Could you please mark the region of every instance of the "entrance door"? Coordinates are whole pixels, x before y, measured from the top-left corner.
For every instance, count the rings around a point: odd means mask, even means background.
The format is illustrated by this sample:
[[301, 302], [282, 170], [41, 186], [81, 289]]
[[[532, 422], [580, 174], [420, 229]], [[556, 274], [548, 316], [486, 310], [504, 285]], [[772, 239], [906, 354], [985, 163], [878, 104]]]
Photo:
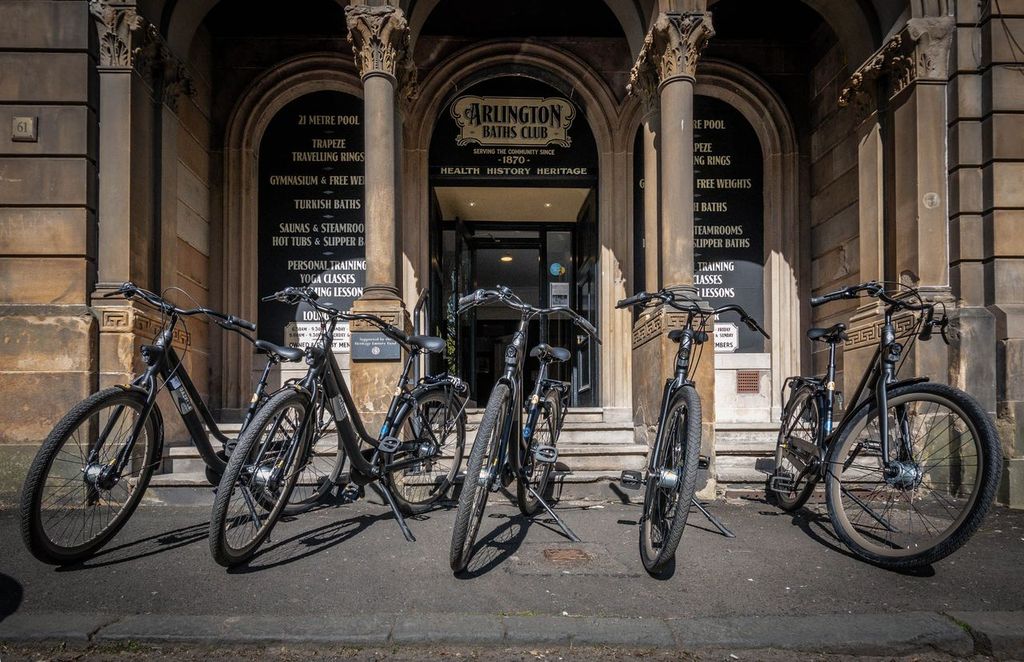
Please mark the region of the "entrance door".
[[[539, 307], [569, 306], [581, 311], [574, 267], [575, 231], [572, 224], [457, 223], [443, 224], [441, 243], [445, 248], [440, 264], [442, 301], [453, 302], [460, 296], [479, 288], [492, 289], [500, 285], [509, 287], [526, 302]], [[449, 322], [442, 331], [450, 338], [453, 350], [448, 368], [470, 383], [471, 398], [482, 406], [503, 369], [503, 353], [519, 324], [519, 314], [503, 305], [476, 307], [456, 319], [454, 315], [441, 316]], [[552, 365], [551, 377], [587, 387], [581, 400], [579, 388], [573, 388], [572, 405], [589, 404], [594, 391], [589, 371], [593, 362], [581, 364], [578, 359], [586, 348], [570, 321], [558, 317], [531, 322], [528, 340], [530, 349], [541, 342], [567, 348], [575, 355], [571, 364]], [[536, 359], [527, 358], [525, 373], [528, 381], [535, 379], [539, 366]]]

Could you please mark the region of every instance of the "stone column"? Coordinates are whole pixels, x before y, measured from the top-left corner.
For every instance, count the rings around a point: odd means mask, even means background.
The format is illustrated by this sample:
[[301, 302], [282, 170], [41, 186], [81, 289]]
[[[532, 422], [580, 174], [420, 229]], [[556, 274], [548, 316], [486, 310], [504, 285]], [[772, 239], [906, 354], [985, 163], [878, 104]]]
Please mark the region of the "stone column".
[[99, 387], [128, 382], [132, 373], [138, 333], [152, 326], [143, 309], [121, 299], [103, 299], [98, 297], [115, 289], [124, 281], [133, 280], [146, 287], [145, 267], [132, 257], [133, 232], [132, 221], [133, 196], [146, 173], [132, 166], [141, 158], [133, 148], [134, 123], [139, 119], [132, 107], [138, 92], [134, 67], [141, 48], [148, 38], [151, 26], [137, 13], [134, 2], [99, 1], [89, 3], [98, 33], [99, 55], [97, 68], [100, 88], [99, 137], [98, 248], [97, 252], [98, 276], [93, 299], [93, 307], [100, 321]]
[[[694, 183], [693, 160], [693, 101], [696, 66], [701, 53], [714, 33], [709, 12], [682, 13], [670, 12], [659, 15], [648, 34], [631, 74], [629, 92], [648, 99], [657, 98], [658, 111], [657, 148], [660, 159], [656, 188], [659, 199], [660, 235], [650, 236], [650, 224], [645, 223], [648, 245], [657, 242], [661, 281], [646, 280], [649, 287], [693, 286], [694, 257], [693, 250], [693, 205]], [[639, 318], [633, 329], [633, 365], [651, 367], [634, 371], [634, 424], [638, 443], [653, 442], [664, 378], [673, 373], [676, 345], [667, 338], [667, 332], [683, 324], [684, 316], [674, 311], [654, 310]], [[695, 375], [703, 405], [702, 454], [712, 459], [709, 480], [701, 492], [704, 497], [713, 497], [715, 488], [714, 447], [714, 363], [713, 344], [709, 345]]]
[[[859, 162], [860, 174], [861, 278], [897, 281], [919, 289], [927, 299], [944, 302], [949, 310], [956, 309], [950, 286], [946, 150], [946, 102], [947, 62], [954, 24], [952, 17], [912, 18], [900, 32], [892, 37], [854, 74], [840, 98], [841, 105], [850, 106], [861, 118]], [[866, 300], [852, 320], [851, 339], [846, 352], [845, 388], [852, 389], [876, 346], [881, 307], [873, 300]], [[903, 370], [928, 375], [939, 381], [949, 381], [950, 358], [943, 342], [916, 343]]]
[[[397, 229], [399, 154], [398, 150], [399, 110], [396, 99], [409, 96], [415, 84], [415, 69], [411, 61], [410, 34], [404, 14], [400, 9], [390, 6], [349, 5], [346, 9], [348, 33], [364, 88], [366, 270], [366, 283], [363, 294], [354, 304], [353, 312], [370, 313], [386, 319], [394, 325], [410, 329], [409, 316], [398, 290]], [[354, 397], [361, 412], [369, 421], [378, 422], [385, 412], [402, 365], [401, 360], [369, 361], [353, 358], [350, 372]], [[359, 334], [373, 333], [377, 329], [365, 323], [352, 323], [353, 345], [357, 343]]]

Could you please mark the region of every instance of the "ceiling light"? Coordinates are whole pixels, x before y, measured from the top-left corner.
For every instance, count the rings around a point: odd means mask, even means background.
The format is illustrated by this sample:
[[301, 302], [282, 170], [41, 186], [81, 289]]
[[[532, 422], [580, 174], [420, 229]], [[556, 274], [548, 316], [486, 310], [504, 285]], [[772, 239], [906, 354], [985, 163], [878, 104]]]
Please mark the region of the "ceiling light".
[[510, 254], [506, 253], [500, 257], [500, 261], [506, 263], [512, 262], [513, 258]]
[[548, 202], [544, 203], [544, 205], [546, 208], [550, 208], [552, 205], [552, 203]]
[[471, 201], [471, 202], [468, 203], [470, 207], [474, 207], [476, 204], [476, 203]]

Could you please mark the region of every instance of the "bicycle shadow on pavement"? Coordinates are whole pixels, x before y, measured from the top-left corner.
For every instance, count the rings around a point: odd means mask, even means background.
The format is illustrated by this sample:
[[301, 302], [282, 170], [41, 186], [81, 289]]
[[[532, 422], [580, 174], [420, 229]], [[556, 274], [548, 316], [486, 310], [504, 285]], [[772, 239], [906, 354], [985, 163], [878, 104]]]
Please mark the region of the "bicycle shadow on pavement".
[[361, 514], [348, 519], [336, 521], [311, 529], [305, 530], [282, 540], [274, 540], [274, 533], [271, 534], [271, 539], [251, 561], [226, 570], [230, 574], [245, 574], [267, 570], [297, 562], [341, 544], [353, 538], [374, 524], [384, 520], [393, 520], [393, 515], [389, 512], [374, 514]]
[[17, 611], [23, 599], [24, 590], [21, 584], [13, 578], [0, 572], [0, 622]]
[[60, 573], [90, 570], [134, 561], [187, 546], [208, 538], [209, 532], [209, 521], [182, 527], [174, 530], [158, 533], [103, 549], [91, 558], [71, 564], [56, 566], [55, 571]]
[[471, 558], [466, 570], [455, 575], [459, 579], [472, 579], [489, 573], [514, 554], [520, 547], [533, 520], [521, 514], [509, 515], [501, 513], [492, 513], [486, 516], [490, 519], [505, 518], [504, 522], [476, 542], [471, 551]]
[[920, 568], [899, 570], [887, 568], [870, 563], [850, 552], [842, 543], [834, 532], [828, 515], [805, 506], [794, 512], [777, 511], [760, 511], [759, 514], [767, 516], [787, 516], [791, 518], [791, 525], [797, 527], [815, 542], [830, 550], [853, 560], [904, 576], [927, 578], [936, 575], [934, 566], [928, 565]]

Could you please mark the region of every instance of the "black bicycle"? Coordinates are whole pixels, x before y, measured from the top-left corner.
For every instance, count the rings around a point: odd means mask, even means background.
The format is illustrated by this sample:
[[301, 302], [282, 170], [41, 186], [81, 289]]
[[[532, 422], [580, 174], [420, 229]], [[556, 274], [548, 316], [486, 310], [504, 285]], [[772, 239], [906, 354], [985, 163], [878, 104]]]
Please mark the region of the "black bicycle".
[[[266, 298], [292, 304], [304, 303], [321, 317], [321, 335], [306, 351], [307, 375], [269, 399], [242, 433], [218, 487], [210, 522], [210, 546], [215, 561], [229, 567], [248, 561], [267, 537], [288, 503], [295, 486], [315, 452], [314, 442], [326, 427], [333, 427], [349, 460], [349, 482], [342, 492], [343, 501], [353, 501], [362, 494], [364, 485], [377, 481], [407, 541], [416, 540], [401, 514], [421, 512], [442, 497], [455, 479], [462, 457], [465, 434], [465, 383], [449, 375], [427, 376], [413, 384], [409, 376], [420, 352], [443, 352], [444, 340], [426, 336], [408, 336], [400, 329], [370, 314], [347, 314], [319, 301], [310, 288], [288, 288]], [[366, 431], [332, 349], [334, 333], [338, 320], [370, 322], [410, 354], [377, 438]], [[328, 489], [338, 479], [329, 475], [317, 488]]]
[[734, 311], [750, 329], [770, 338], [760, 325], [738, 305], [728, 305], [713, 309], [705, 308], [689, 298], [688, 289], [670, 288], [653, 293], [641, 292], [616, 303], [617, 308], [664, 305], [687, 314], [682, 328], [671, 330], [667, 337], [680, 344], [676, 355], [674, 377], [665, 381], [655, 442], [649, 451], [646, 471], [622, 471], [621, 485], [628, 489], [646, 488], [640, 525], [640, 555], [645, 569], [652, 574], [660, 574], [670, 567], [686, 523], [691, 505], [695, 506], [726, 536], [733, 537], [732, 533], [694, 498], [699, 468], [708, 466], [708, 461], [700, 457], [702, 416], [700, 398], [692, 377], [700, 358], [700, 352], [693, 358], [694, 345], [703, 345], [709, 338], [706, 327], [710, 319]]
[[843, 408], [835, 382], [837, 344], [848, 340], [844, 324], [808, 330], [807, 338], [828, 345], [828, 365], [824, 377], [791, 377], [773, 464], [767, 468], [767, 496], [787, 512], [803, 507], [819, 481], [824, 480], [828, 514], [839, 538], [857, 557], [886, 568], [905, 570], [933, 564], [961, 547], [977, 529], [993, 501], [1001, 473], [1002, 453], [994, 425], [977, 401], [964, 391], [920, 377], [897, 379], [905, 358], [904, 342], [928, 341], [937, 328], [948, 345], [948, 321], [943, 304], [926, 302], [917, 290], [894, 282], [899, 296], [885, 292], [886, 283], [866, 282], [811, 299], [812, 307], [836, 300], [871, 296], [886, 304], [876, 350], [839, 422], [834, 424], [836, 406]]
[[506, 286], [500, 286], [495, 290], [478, 290], [459, 299], [459, 315], [478, 305], [499, 302], [521, 313], [520, 323], [505, 351], [504, 370], [491, 392], [468, 459], [466, 475], [459, 498], [450, 551], [450, 565], [454, 572], [464, 571], [468, 565], [489, 494], [516, 479], [516, 498], [519, 509], [525, 516], [532, 516], [542, 506], [567, 536], [576, 543], [579, 539], [556, 514], [544, 498], [558, 454], [556, 443], [563, 423], [571, 386], [567, 383], [548, 378], [550, 363], [569, 361], [570, 351], [542, 343], [531, 349], [530, 356], [539, 358], [540, 370], [532, 391], [525, 403], [525, 423], [522, 377], [529, 322], [535, 318], [563, 313], [600, 344], [596, 328], [584, 317], [567, 307], [537, 308], [526, 303]]
[[[128, 385], [119, 385], [97, 392], [74, 407], [60, 420], [39, 449], [26, 477], [20, 505], [21, 531], [26, 546], [36, 558], [47, 563], [68, 564], [90, 557], [109, 541], [128, 520], [141, 499], [162, 456], [164, 437], [163, 415], [155, 399], [165, 386], [207, 468], [207, 479], [216, 485], [226, 466], [226, 456], [234, 440], [223, 434], [197, 391], [172, 343], [180, 321], [188, 338], [182, 317], [202, 316], [245, 338], [259, 351], [268, 355], [267, 366], [252, 398], [243, 428], [266, 397], [266, 386], [271, 368], [280, 362], [301, 360], [302, 350], [277, 346], [251, 337], [245, 331], [255, 331], [255, 325], [239, 318], [201, 307], [182, 309], [152, 292], [128, 282], [103, 297], [119, 296], [149, 305], [161, 312], [163, 326], [153, 343], [141, 346], [141, 355], [147, 369]], [[210, 435], [222, 446], [215, 451]]]

